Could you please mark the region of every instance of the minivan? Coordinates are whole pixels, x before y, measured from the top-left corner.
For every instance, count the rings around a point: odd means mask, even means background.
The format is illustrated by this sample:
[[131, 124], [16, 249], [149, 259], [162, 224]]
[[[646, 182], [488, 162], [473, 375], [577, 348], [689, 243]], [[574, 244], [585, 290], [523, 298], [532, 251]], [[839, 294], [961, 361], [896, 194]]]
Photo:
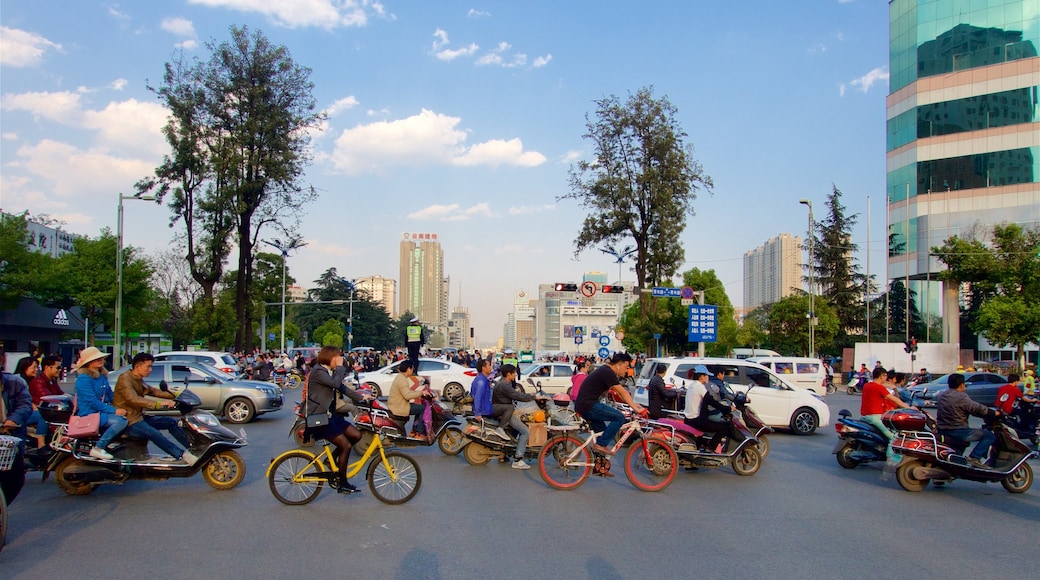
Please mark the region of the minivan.
[[734, 348], [732, 351], [733, 357], [739, 359], [748, 359], [754, 357], [761, 357], [782, 356], [777, 352], [772, 350], [759, 348]]
[[796, 386], [810, 390], [822, 396], [826, 394], [826, 374], [821, 360], [808, 357], [786, 357], [765, 356], [746, 359], [762, 365]]

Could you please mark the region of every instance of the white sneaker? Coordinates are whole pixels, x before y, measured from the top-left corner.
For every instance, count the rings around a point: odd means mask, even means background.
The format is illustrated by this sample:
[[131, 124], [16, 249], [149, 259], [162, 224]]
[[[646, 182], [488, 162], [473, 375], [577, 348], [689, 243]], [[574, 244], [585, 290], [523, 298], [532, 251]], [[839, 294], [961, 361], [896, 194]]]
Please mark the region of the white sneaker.
[[89, 455], [94, 458], [106, 460], [113, 460], [114, 458], [110, 453], [99, 447], [95, 446], [90, 450]]
[[504, 430], [500, 427], [499, 427], [494, 430], [494, 434], [501, 438], [501, 439], [509, 441], [507, 440], [511, 439], [509, 437]]
[[186, 450], [181, 457], [184, 462], [189, 465], [194, 465], [198, 461], [198, 457]]
[[526, 470], [531, 469], [531, 466], [522, 460], [514, 460], [511, 466], [512, 469]]

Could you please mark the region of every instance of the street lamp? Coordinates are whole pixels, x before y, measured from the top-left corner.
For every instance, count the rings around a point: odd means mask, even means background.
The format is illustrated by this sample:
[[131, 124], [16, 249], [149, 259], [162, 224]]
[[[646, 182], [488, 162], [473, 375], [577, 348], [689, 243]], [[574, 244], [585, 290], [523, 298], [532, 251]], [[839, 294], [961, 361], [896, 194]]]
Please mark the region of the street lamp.
[[813, 356], [815, 351], [814, 338], [815, 315], [814, 308], [814, 258], [813, 254], [814, 248], [814, 235], [813, 206], [811, 201], [807, 199], [801, 199], [799, 203], [808, 207], [808, 222], [809, 228], [808, 232], [809, 240], [808, 252], [809, 272], [809, 296], [810, 300], [809, 317], [809, 356]]
[[355, 280], [349, 280], [341, 277], [340, 282], [346, 286], [350, 292], [347, 334], [347, 351], [349, 352], [352, 348], [352, 340], [353, 336], [352, 331], [353, 306], [355, 299], [356, 289]]
[[287, 243], [283, 244], [280, 240], [276, 239], [274, 241], [262, 240], [265, 243], [277, 249], [281, 253], [282, 261], [281, 306], [281, 324], [280, 347], [280, 353], [285, 354], [285, 309], [286, 277], [286, 258], [289, 251], [303, 246], [307, 244], [297, 237], [289, 238]]
[[[618, 283], [622, 283], [622, 265], [626, 258], [637, 252], [637, 249], [631, 246], [627, 246], [623, 249], [619, 251], [613, 247], [607, 246], [600, 248], [600, 251], [613, 257], [618, 265], [619, 271]], [[623, 294], [619, 293], [618, 298], [618, 317], [617, 324], [621, 324], [623, 312]]]
[[122, 336], [122, 294], [123, 286], [122, 282], [123, 248], [123, 199], [131, 199], [145, 201], [156, 201], [156, 196], [145, 196], [140, 194], [126, 195], [119, 193], [118, 198], [117, 227], [117, 262], [116, 266], [117, 282], [117, 291], [114, 321], [113, 369], [118, 368], [122, 362], [121, 356]]

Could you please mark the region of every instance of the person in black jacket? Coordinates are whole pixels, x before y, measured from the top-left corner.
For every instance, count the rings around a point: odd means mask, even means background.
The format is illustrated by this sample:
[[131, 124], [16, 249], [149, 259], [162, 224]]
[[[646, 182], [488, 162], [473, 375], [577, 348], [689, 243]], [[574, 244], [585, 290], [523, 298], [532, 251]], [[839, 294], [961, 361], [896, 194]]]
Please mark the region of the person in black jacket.
[[[32, 412], [32, 400], [27, 386], [19, 376], [2, 372], [6, 356], [0, 349], [0, 434], [15, 436], [24, 439], [29, 418]], [[24, 486], [25, 478], [24, 455], [24, 443], [19, 443], [11, 468], [0, 472], [0, 487], [8, 504], [12, 503]]]
[[360, 441], [361, 433], [346, 418], [333, 412], [337, 394], [344, 394], [357, 403], [365, 401], [367, 397], [343, 386], [343, 380], [347, 373], [342, 352], [338, 347], [326, 346], [319, 351], [314, 368], [310, 372], [308, 379], [307, 415], [326, 413], [331, 415], [329, 422], [325, 429], [325, 438], [336, 447], [337, 455], [336, 459], [339, 475], [338, 480], [331, 485], [340, 493], [354, 493], [361, 490], [347, 481], [347, 469], [352, 445]]
[[744, 437], [731, 421], [732, 409], [731, 403], [726, 399], [724, 391], [716, 385], [706, 386], [706, 392], [701, 402], [700, 413], [695, 421], [695, 427], [703, 431], [714, 433], [709, 443], [709, 450], [715, 452], [724, 452], [719, 447], [724, 436], [728, 436], [730, 441], [737, 442], [743, 441]]
[[663, 404], [667, 401], [674, 401], [678, 394], [676, 390], [667, 388], [664, 378], [668, 365], [664, 363], [657, 363], [654, 374], [648, 385], [648, 409], [650, 418], [654, 419], [667, 418], [669, 415], [663, 411]]

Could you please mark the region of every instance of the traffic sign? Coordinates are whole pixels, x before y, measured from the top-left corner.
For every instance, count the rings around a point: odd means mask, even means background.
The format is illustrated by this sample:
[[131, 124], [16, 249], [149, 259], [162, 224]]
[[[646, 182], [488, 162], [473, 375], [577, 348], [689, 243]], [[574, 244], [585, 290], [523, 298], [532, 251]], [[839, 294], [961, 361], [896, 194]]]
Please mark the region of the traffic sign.
[[610, 356], [610, 352], [608, 348], [604, 347], [600, 347], [602, 348], [598, 349], [597, 353], [600, 358], [607, 358]]
[[607, 347], [610, 343], [610, 337], [606, 335], [603, 335], [599, 337], [599, 342], [600, 346], [605, 347]]
[[582, 326], [575, 326], [573, 329], [573, 333], [575, 337], [582, 336], [586, 335], [585, 334], [585, 328]]
[[681, 288], [661, 287], [653, 287], [651, 293], [652, 297], [658, 298], [663, 297], [673, 297], [677, 298], [681, 297]]
[[580, 335], [575, 335], [574, 338], [574, 344], [579, 345], [583, 343], [583, 337]]
[[616, 330], [615, 333], [615, 338], [620, 341], [624, 339], [624, 332], [620, 330]]
[[713, 305], [689, 305], [688, 328], [688, 342], [717, 342], [717, 306]]
[[590, 281], [586, 281], [582, 283], [580, 290], [583, 296], [590, 298], [594, 296], [597, 290], [597, 286], [595, 282]]
[[694, 298], [694, 290], [689, 286], [684, 286], [681, 290], [681, 297], [684, 299], [690, 299]]
[[592, 338], [597, 338], [601, 335], [599, 327], [592, 327], [591, 331], [589, 336]]

